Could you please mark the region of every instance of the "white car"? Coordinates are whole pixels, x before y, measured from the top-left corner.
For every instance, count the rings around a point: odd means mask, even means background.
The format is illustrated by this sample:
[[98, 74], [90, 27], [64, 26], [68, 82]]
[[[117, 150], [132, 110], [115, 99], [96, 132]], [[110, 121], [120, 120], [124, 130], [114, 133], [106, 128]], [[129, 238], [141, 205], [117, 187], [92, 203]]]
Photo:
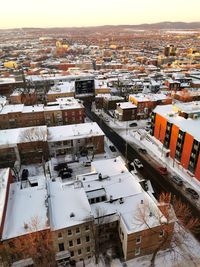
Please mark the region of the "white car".
[[134, 159], [133, 163], [134, 163], [136, 167], [140, 169], [141, 168], [143, 168], [143, 164], [141, 163], [139, 159]]

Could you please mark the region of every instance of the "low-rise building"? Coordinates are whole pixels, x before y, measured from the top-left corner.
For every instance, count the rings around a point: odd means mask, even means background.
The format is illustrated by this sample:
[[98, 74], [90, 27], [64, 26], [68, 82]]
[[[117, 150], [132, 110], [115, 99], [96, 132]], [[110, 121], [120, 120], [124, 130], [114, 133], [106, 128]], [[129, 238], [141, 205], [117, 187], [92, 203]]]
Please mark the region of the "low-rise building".
[[137, 119], [137, 106], [135, 105], [131, 102], [120, 102], [122, 103], [117, 103], [117, 107], [115, 111], [115, 114], [116, 118], [120, 120], [121, 121], [126, 121], [133, 120]]
[[50, 126], [71, 124], [78, 123], [83, 123], [85, 118], [84, 105], [78, 100], [71, 97], [68, 98], [64, 98], [58, 99], [54, 102], [50, 102], [46, 107], [42, 104], [27, 106], [23, 104], [9, 105], [4, 105], [0, 111], [0, 129], [5, 129], [22, 127], [26, 127], [44, 125]]
[[57, 98], [74, 97], [75, 93], [75, 83], [74, 81], [70, 82], [66, 81], [64, 82], [60, 82], [51, 87], [49, 91], [48, 91], [46, 95], [47, 99], [47, 102], [51, 102], [56, 101]]
[[153, 109], [158, 105], [165, 105], [170, 104], [172, 103], [172, 99], [171, 97], [164, 94], [158, 93], [160, 94], [135, 94], [129, 95], [129, 101], [130, 101], [137, 106], [137, 119], [144, 119], [148, 118]]
[[55, 157], [61, 155], [66, 155], [79, 156], [81, 152], [86, 150], [91, 151], [96, 154], [104, 153], [104, 133], [96, 123], [83, 123], [85, 124], [66, 125], [68, 126], [50, 127], [48, 129], [48, 141], [49, 151], [50, 155]]

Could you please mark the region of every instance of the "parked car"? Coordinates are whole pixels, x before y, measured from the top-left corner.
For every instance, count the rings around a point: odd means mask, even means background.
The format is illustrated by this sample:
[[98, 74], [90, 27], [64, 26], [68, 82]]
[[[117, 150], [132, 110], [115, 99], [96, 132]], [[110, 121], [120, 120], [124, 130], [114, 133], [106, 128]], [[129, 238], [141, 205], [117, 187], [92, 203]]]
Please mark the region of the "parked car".
[[143, 154], [147, 154], [147, 150], [142, 148], [140, 148], [137, 150]]
[[57, 171], [59, 171], [64, 168], [67, 168], [68, 166], [66, 162], [62, 163], [57, 164], [59, 165], [54, 166], [54, 170]]
[[190, 196], [194, 199], [199, 199], [199, 195], [194, 189], [190, 188], [186, 188], [186, 192], [190, 194]]
[[145, 126], [145, 130], [148, 131], [151, 129], [150, 126]]
[[116, 152], [116, 148], [112, 145], [109, 146], [109, 147], [112, 152]]
[[158, 167], [158, 170], [161, 175], [167, 175], [168, 173], [167, 168], [165, 167]]
[[71, 173], [67, 172], [63, 172], [61, 176], [62, 179], [71, 178], [72, 177]]
[[91, 161], [85, 161], [84, 163], [83, 161], [83, 166], [87, 167], [91, 166]]
[[139, 125], [135, 122], [131, 123], [130, 122], [129, 127], [135, 127]]
[[21, 177], [21, 180], [27, 180], [29, 173], [28, 169], [23, 169]]
[[178, 186], [182, 186], [183, 184], [183, 182], [181, 178], [176, 175], [173, 175], [171, 178], [173, 182], [177, 184]]
[[73, 169], [71, 168], [67, 168], [67, 171], [70, 173], [74, 172], [73, 171]]
[[141, 163], [139, 159], [134, 159], [133, 163], [134, 163], [136, 167], [140, 169], [143, 168], [143, 164]]

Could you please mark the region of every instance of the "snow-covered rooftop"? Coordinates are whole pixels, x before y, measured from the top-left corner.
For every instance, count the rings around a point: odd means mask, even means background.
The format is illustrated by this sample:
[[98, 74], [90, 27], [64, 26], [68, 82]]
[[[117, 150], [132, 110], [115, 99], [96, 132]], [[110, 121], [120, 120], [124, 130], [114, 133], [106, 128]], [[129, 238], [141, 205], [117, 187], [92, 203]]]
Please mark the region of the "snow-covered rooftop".
[[170, 123], [174, 124], [178, 127], [183, 131], [186, 132], [192, 136], [198, 141], [200, 141], [200, 118], [195, 119], [191, 119], [191, 118], [186, 119], [183, 117], [179, 116], [178, 112], [173, 110], [173, 105], [167, 105], [163, 106], [157, 106], [154, 110], [154, 112], [158, 114], [167, 119]]
[[145, 102], [154, 101], [165, 100], [169, 98], [169, 97], [162, 93], [156, 94], [144, 94], [138, 93], [140, 94], [131, 94], [129, 97], [136, 99], [139, 102]]
[[88, 201], [86, 194], [83, 188], [73, 183], [75, 182], [69, 183], [63, 183], [59, 179], [54, 182], [49, 182], [48, 185], [49, 196], [50, 220], [51, 229], [56, 230], [64, 228], [69, 227], [83, 223], [91, 216], [91, 208]]
[[46, 141], [47, 139], [47, 126], [37, 126], [33, 127], [19, 128], [12, 129], [0, 130], [0, 147], [13, 147], [17, 145], [15, 144], [22, 143], [23, 143], [35, 141]]
[[138, 107], [131, 102], [120, 102], [122, 103], [117, 103], [118, 107], [119, 105], [121, 109], [131, 109], [136, 108]]
[[[78, 180], [82, 181], [85, 190], [87, 194], [88, 198], [91, 198], [91, 193], [93, 197], [106, 196], [106, 200], [104, 201], [93, 204], [91, 204], [92, 211], [93, 217], [99, 217], [98, 211], [103, 216], [107, 215], [107, 219], [110, 215], [110, 220], [116, 220], [121, 219], [126, 227], [128, 233], [134, 232], [141, 231], [147, 228], [147, 225], [143, 224], [136, 219], [139, 210], [141, 205], [147, 205], [150, 210], [147, 210], [148, 214], [147, 219], [150, 226], [155, 226], [159, 225], [159, 220], [155, 216], [151, 216], [151, 212], [154, 215], [158, 215], [162, 217], [162, 215], [155, 202], [142, 188], [135, 177], [128, 171], [126, 167], [124, 162], [120, 156], [114, 159], [106, 159], [92, 162], [91, 171], [93, 172], [83, 175], [76, 176]], [[101, 179], [99, 179], [99, 174], [101, 174]]]
[[175, 103], [174, 107], [188, 114], [192, 113], [192, 114], [196, 112], [197, 113], [199, 113], [200, 111], [200, 101], [192, 101], [194, 102], [189, 102], [183, 103], [179, 102]]
[[[48, 224], [47, 209], [46, 201], [47, 197], [47, 191], [45, 185], [45, 183], [41, 183], [40, 186], [34, 187], [29, 187], [21, 189], [20, 182], [14, 183], [10, 185], [10, 187], [7, 210], [6, 214], [5, 221], [2, 238], [4, 240], [27, 234], [35, 230], [31, 228], [31, 224], [33, 221], [37, 222], [37, 230], [41, 230], [49, 228]], [[46, 179], [43, 177], [44, 181]]]
[[46, 107], [42, 104], [41, 104], [26, 106], [23, 104], [8, 105], [4, 105], [0, 112], [1, 115], [11, 113], [18, 113], [16, 112], [23, 113], [43, 112], [46, 111], [59, 110], [74, 109], [83, 108], [83, 105], [76, 99], [72, 97], [68, 97], [64, 98], [58, 98], [54, 103], [49, 102]]
[[73, 81], [69, 82], [61, 82], [51, 87], [52, 88], [48, 91], [47, 95], [54, 94], [63, 94], [68, 93], [75, 92], [75, 82]]
[[48, 142], [52, 142], [66, 140], [79, 139], [84, 138], [88, 138], [94, 136], [100, 136], [104, 135], [103, 131], [101, 129], [98, 125], [98, 124], [93, 122], [91, 123], [86, 123], [70, 125], [61, 126], [51, 127], [48, 128]]

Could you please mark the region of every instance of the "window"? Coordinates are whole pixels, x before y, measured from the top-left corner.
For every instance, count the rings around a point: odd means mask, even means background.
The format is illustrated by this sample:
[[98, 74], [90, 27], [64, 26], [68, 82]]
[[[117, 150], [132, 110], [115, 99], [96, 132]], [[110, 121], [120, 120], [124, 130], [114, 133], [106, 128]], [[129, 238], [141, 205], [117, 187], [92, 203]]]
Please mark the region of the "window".
[[86, 242], [89, 242], [90, 240], [90, 236], [86, 236]]
[[64, 245], [64, 243], [60, 243], [58, 244], [59, 248], [59, 251], [64, 251], [65, 250]]
[[72, 257], [74, 256], [74, 251], [70, 251], [71, 258]]
[[136, 244], [142, 243], [141, 242], [141, 236], [140, 236], [136, 238]]
[[68, 231], [68, 235], [72, 235], [72, 230], [70, 228]]
[[78, 255], [81, 255], [81, 249], [78, 250]]
[[77, 245], [81, 244], [81, 241], [79, 237], [77, 240]]
[[88, 247], [86, 248], [87, 252], [90, 252], [90, 247]]
[[124, 233], [122, 231], [122, 239], [124, 239]]
[[58, 234], [58, 239], [61, 239], [62, 237], [62, 233], [60, 231]]
[[164, 231], [162, 229], [159, 234], [159, 237], [163, 237], [164, 235]]
[[78, 226], [76, 229], [76, 233], [80, 233], [80, 228]]
[[89, 229], [89, 225], [86, 225], [85, 227], [85, 231], [88, 231]]
[[135, 249], [135, 256], [141, 255], [140, 254], [140, 247], [139, 247]]
[[73, 241], [71, 239], [69, 242], [69, 247], [72, 247], [73, 245]]

